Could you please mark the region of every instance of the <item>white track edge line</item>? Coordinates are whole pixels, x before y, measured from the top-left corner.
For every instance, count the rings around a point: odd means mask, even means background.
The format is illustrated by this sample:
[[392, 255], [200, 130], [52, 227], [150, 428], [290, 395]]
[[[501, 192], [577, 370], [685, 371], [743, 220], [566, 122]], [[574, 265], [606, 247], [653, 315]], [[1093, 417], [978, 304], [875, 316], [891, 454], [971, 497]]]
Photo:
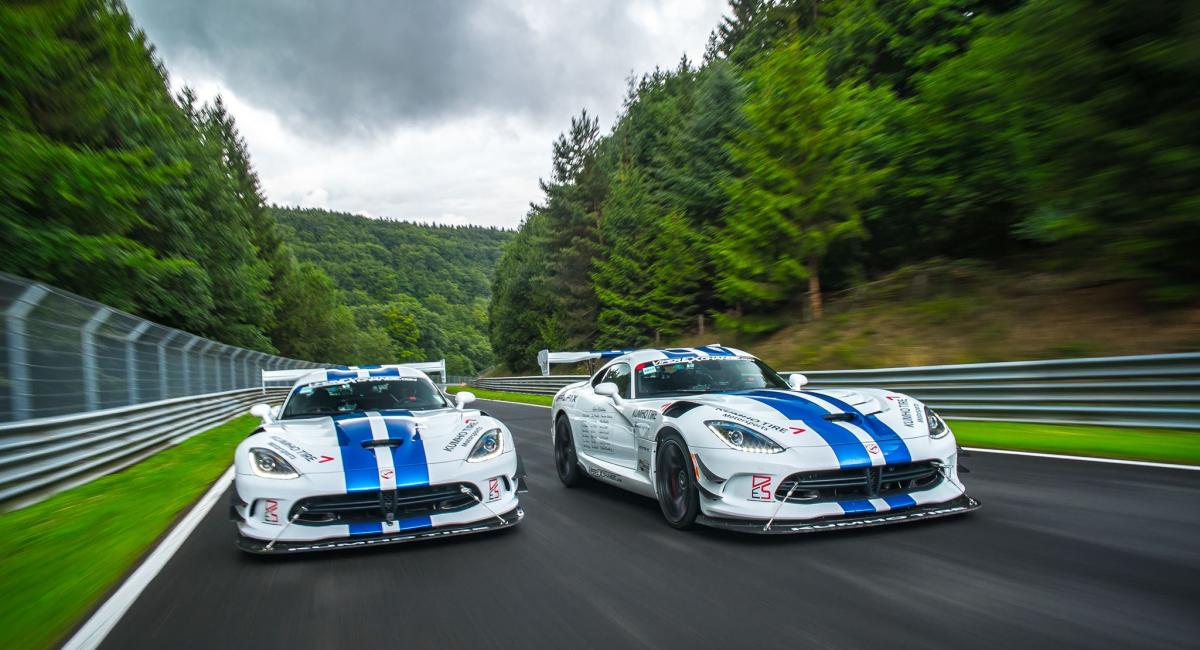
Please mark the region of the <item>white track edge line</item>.
[[[1097, 457], [1055, 454], [998, 449], [970, 447], [963, 447], [968, 451], [988, 453], [1014, 455], [1065, 460], [1072, 460], [1113, 464], [1196, 471], [1200, 471], [1200, 465], [1189, 465]], [[552, 408], [548, 406], [513, 401], [485, 398], [477, 398], [481, 401], [492, 401], [541, 408]]]
[[63, 646], [63, 650], [90, 650], [98, 647], [140, 595], [145, 588], [156, 576], [212, 508], [232, 482], [235, 468], [231, 465], [217, 480], [195, 506], [168, 534], [146, 559], [121, 585], [118, 589]]
[[1036, 452], [970, 447], [964, 447], [965, 450], [975, 452], [1036, 457], [1054, 459], [1084, 461], [1102, 463], [1185, 470], [1200, 471], [1200, 466], [1194, 465], [1177, 464], [1098, 457], [1053, 454]]

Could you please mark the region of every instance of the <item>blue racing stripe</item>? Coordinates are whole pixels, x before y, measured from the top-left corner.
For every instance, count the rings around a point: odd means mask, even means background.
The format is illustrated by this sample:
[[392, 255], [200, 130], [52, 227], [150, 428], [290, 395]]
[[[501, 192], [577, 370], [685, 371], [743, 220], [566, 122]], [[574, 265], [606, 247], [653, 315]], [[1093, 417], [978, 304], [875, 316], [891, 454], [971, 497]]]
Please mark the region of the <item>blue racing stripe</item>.
[[334, 381], [344, 379], [352, 379], [358, 377], [358, 372], [353, 370], [346, 371], [328, 370], [326, 373], [326, 381]]
[[905, 494], [900, 495], [883, 496], [883, 500], [889, 505], [891, 509], [898, 509], [915, 506], [916, 504], [915, 499], [909, 495]]
[[369, 371], [369, 377], [400, 377], [399, 368], [385, 368], [383, 369], [373, 369]]
[[352, 523], [348, 524], [349, 528], [349, 532], [351, 536], [356, 536], [378, 534], [382, 534], [382, 524], [378, 522], [366, 522], [364, 523]]
[[377, 464], [374, 450], [362, 447], [362, 443], [373, 439], [370, 425], [366, 416], [360, 413], [346, 415], [334, 416], [333, 419], [340, 449], [340, 458], [345, 478], [347, 493], [378, 491], [380, 487]]
[[695, 351], [687, 349], [677, 348], [672, 349], [664, 349], [660, 351], [669, 359], [673, 359], [690, 358], [699, 356]]
[[735, 356], [733, 352], [718, 345], [707, 345], [696, 349], [707, 353], [711, 356]]
[[412, 413], [405, 411], [387, 411], [381, 413], [390, 439], [403, 441], [404, 443], [390, 448], [396, 473], [396, 485], [398, 489], [408, 487], [425, 486], [429, 485], [429, 471], [423, 442], [417, 434], [414, 424], [408, 417]]
[[767, 391], [755, 391], [735, 392], [731, 394], [748, 397], [774, 408], [789, 420], [800, 420], [825, 440], [836, 455], [840, 468], [848, 468], [867, 467], [871, 465], [871, 459], [861, 441], [848, 430], [822, 418], [827, 412], [819, 406], [805, 399], [788, 393]]
[[872, 513], [876, 511], [875, 507], [868, 501], [864, 500], [855, 500], [853, 501], [840, 501], [839, 504], [846, 514]]
[[859, 411], [848, 404], [836, 398], [831, 397], [824, 393], [814, 395], [826, 401], [845, 412], [858, 414], [855, 423], [862, 422], [863, 427], [879, 446], [884, 455], [887, 464], [895, 464], [910, 463], [912, 459], [910, 451], [902, 438], [876, 415], [862, 415]]
[[431, 517], [427, 515], [423, 516], [411, 517], [403, 519], [397, 521], [400, 531], [404, 531], [433, 526], [432, 525]]

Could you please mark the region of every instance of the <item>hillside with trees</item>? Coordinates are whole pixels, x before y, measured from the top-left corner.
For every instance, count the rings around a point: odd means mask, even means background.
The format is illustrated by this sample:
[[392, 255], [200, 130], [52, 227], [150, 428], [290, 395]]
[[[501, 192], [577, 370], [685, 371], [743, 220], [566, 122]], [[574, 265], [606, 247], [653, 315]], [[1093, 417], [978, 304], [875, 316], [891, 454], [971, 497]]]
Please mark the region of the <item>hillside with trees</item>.
[[64, 2], [39, 1], [0, 5], [0, 170], [0, 270], [46, 282], [155, 321], [234, 345], [311, 360], [352, 362], [369, 359], [373, 343], [359, 333], [329, 278], [315, 265], [298, 261], [284, 242], [266, 205], [244, 142], [221, 99], [202, 104], [188, 87], [172, 96], [165, 71], [122, 4], [100, 0], [71, 0]]
[[[614, 127], [602, 134], [595, 118], [584, 111], [554, 144], [552, 174], [500, 261], [493, 289], [490, 338], [499, 360], [515, 371], [532, 369], [538, 348], [613, 347], [695, 339], [704, 322], [748, 343], [778, 335], [799, 323], [821, 323], [827, 297], [929, 261], [971, 260], [978, 267], [1069, 275], [1078, 286], [1118, 284], [1129, 311], [1174, 310], [1195, 305], [1200, 289], [1200, 64], [1193, 45], [1200, 37], [1200, 9], [1193, 3], [1087, 2], [1083, 0], [734, 0], [702, 58], [633, 78]], [[995, 275], [1020, 284], [1022, 274], [999, 270]]]
[[426, 225], [319, 210], [273, 207], [271, 211], [288, 246], [303, 263], [314, 264], [330, 276], [353, 315], [358, 331], [378, 344], [376, 358], [400, 361], [421, 361], [445, 358], [450, 374], [474, 374], [492, 365], [492, 355], [487, 336], [487, 312], [491, 279], [503, 245], [512, 237], [513, 231], [482, 227]]

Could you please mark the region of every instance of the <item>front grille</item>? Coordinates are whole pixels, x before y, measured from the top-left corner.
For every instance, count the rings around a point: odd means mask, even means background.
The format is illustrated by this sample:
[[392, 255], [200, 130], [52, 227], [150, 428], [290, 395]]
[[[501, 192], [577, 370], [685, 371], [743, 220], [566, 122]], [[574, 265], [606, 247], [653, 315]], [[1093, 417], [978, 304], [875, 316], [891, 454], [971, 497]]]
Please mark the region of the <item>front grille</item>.
[[[301, 499], [293, 507], [291, 516], [295, 518], [295, 523], [311, 525], [328, 525], [388, 521], [410, 517], [460, 511], [477, 504], [480, 494], [477, 488], [468, 482], [404, 488], [395, 490], [364, 492], [340, 495], [328, 495]], [[469, 489], [471, 496], [462, 492], [463, 486]]]
[[[816, 503], [852, 499], [874, 498], [906, 493], [934, 487], [943, 479], [935, 460], [912, 463], [839, 470], [804, 472], [793, 474], [782, 481], [776, 491], [775, 498], [781, 501], [787, 498], [788, 503]], [[786, 498], [790, 490], [792, 497]]]

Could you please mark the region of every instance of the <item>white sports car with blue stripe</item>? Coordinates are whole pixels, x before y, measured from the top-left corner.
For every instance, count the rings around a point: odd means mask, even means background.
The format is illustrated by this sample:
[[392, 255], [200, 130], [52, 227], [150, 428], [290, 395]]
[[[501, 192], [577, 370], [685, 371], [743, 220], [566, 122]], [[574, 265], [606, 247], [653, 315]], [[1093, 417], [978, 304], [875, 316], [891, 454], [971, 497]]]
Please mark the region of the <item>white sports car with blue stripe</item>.
[[384, 544], [480, 532], [513, 526], [524, 516], [517, 499], [523, 475], [511, 434], [503, 423], [480, 411], [464, 407], [475, 398], [469, 393], [459, 393], [453, 403], [418, 369], [393, 365], [295, 371], [296, 381], [281, 409], [258, 404], [251, 412], [263, 419], [263, 425], [238, 446], [235, 456], [235, 491], [232, 496], [231, 517], [237, 524], [239, 549], [259, 553], [281, 553]]
[[552, 411], [553, 438], [558, 476], [567, 487], [590, 477], [658, 500], [667, 523], [679, 529], [699, 524], [756, 533], [792, 533], [873, 526], [962, 514], [980, 507], [959, 481], [958, 448], [949, 427], [928, 407], [906, 395], [878, 389], [806, 390], [803, 375], [791, 375], [787, 381], [758, 359], [742, 351], [711, 344], [705, 347], [629, 351], [541, 353], [540, 361], [545, 373], [551, 363], [576, 363], [587, 360], [608, 361], [590, 380], [567, 386], [554, 395]]

